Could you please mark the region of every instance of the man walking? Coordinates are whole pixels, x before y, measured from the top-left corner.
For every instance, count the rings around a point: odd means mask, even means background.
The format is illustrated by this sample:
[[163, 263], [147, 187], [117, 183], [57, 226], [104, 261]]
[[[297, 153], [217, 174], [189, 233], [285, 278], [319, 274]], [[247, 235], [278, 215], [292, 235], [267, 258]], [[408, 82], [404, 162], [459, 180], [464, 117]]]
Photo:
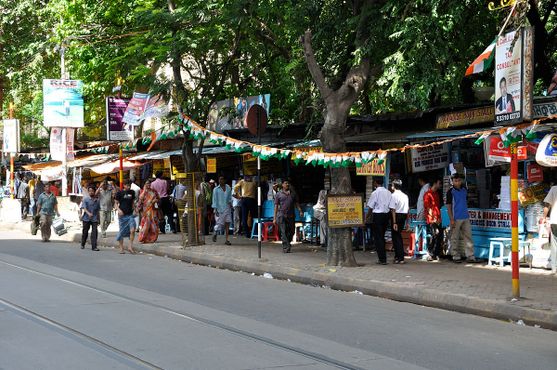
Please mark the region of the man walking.
[[253, 182], [251, 177], [246, 175], [244, 178], [237, 183], [234, 189], [234, 193], [241, 199], [242, 223], [244, 229], [244, 233], [247, 239], [251, 237], [251, 231], [248, 224], [248, 215], [251, 215], [252, 220], [257, 217], [257, 201], [256, 203], [257, 186], [255, 182]]
[[[451, 230], [450, 243], [451, 241], [451, 254], [453, 258], [453, 262], [457, 263], [461, 262], [463, 253], [465, 254], [467, 262], [475, 263], [474, 249], [467, 205], [467, 189], [462, 183], [462, 177], [456, 172], [452, 177], [452, 186], [447, 193], [446, 200], [450, 220]], [[464, 241], [464, 252], [461, 247], [461, 241]]]
[[406, 221], [409, 209], [409, 200], [407, 195], [401, 191], [402, 181], [398, 179], [393, 181], [394, 192], [392, 193], [389, 207], [391, 211], [392, 223], [392, 241], [395, 252], [395, 257], [394, 264], [405, 264], [404, 257], [405, 254], [402, 236], [402, 232], [405, 226]]
[[[232, 199], [233, 213], [234, 235], [236, 236], [240, 234], [241, 230], [241, 200], [239, 195], [235, 193]], [[232, 185], [235, 187], [235, 184]]]
[[17, 189], [16, 194], [16, 198], [20, 200], [22, 221], [26, 219], [29, 212], [29, 206], [30, 202], [29, 195], [29, 186], [27, 182], [27, 178], [22, 174], [20, 174], [20, 180]]
[[84, 249], [88, 238], [89, 230], [91, 227], [91, 245], [93, 251], [100, 251], [97, 247], [99, 217], [100, 203], [93, 186], [89, 186], [88, 189], [89, 197], [84, 198], [80, 207], [83, 226], [81, 244], [81, 249]]
[[225, 245], [231, 245], [229, 238], [229, 226], [231, 222], [232, 192], [231, 187], [227, 184], [224, 176], [219, 176], [219, 185], [213, 190], [212, 199], [212, 207], [214, 211], [216, 222], [213, 237], [213, 242], [217, 242], [217, 234], [220, 230], [224, 230], [225, 236]]
[[545, 220], [546, 224], [550, 232], [551, 252], [551, 262], [552, 272], [555, 273], [557, 272], [557, 186], [552, 186], [548, 194], [544, 199], [544, 208], [543, 219], [539, 221], [541, 222]]
[[418, 182], [420, 186], [420, 191], [418, 196], [416, 208], [417, 208], [417, 220], [419, 221], [423, 221], [425, 220], [424, 209], [424, 197], [427, 191], [429, 190], [430, 186], [429, 182], [427, 182], [423, 176], [418, 177]]
[[47, 184], [43, 193], [39, 197], [37, 203], [37, 211], [40, 216], [40, 227], [42, 239], [43, 242], [49, 242], [51, 235], [51, 229], [53, 218], [55, 214], [59, 216], [57, 199], [55, 195], [51, 192], [51, 188], [52, 184]]
[[375, 247], [378, 257], [377, 264], [386, 265], [385, 234], [389, 220], [389, 207], [391, 200], [391, 192], [383, 187], [383, 178], [379, 177], [374, 180], [374, 185], [375, 189], [372, 193], [368, 201], [367, 205], [369, 209], [368, 213], [372, 213], [372, 229]]
[[100, 208], [100, 218], [101, 234], [102, 238], [106, 238], [106, 231], [109, 226], [111, 222], [113, 207], [114, 209], [113, 201], [115, 194], [115, 190], [110, 179], [111, 178], [106, 178], [101, 185], [97, 190], [95, 195], [98, 197]]
[[129, 253], [135, 254], [133, 247], [133, 243], [135, 235], [136, 224], [135, 223], [134, 210], [135, 192], [131, 188], [131, 182], [129, 179], [124, 186], [124, 190], [119, 191], [116, 195], [115, 199], [119, 220], [119, 232], [116, 239], [119, 242], [120, 254], [124, 254], [124, 238], [129, 237], [130, 241], [128, 249]]
[[284, 181], [282, 184], [282, 190], [276, 194], [275, 200], [274, 219], [274, 223], [278, 224], [281, 236], [283, 251], [283, 253], [291, 253], [291, 243], [295, 230], [295, 218], [294, 207], [298, 208], [301, 217], [303, 217], [303, 212], [298, 202], [296, 194], [290, 190], [290, 185], [288, 181]]
[[163, 177], [163, 171], [159, 171], [155, 174], [156, 178], [151, 184], [151, 188], [156, 191], [160, 199], [159, 207], [163, 213], [163, 217], [159, 221], [159, 228], [161, 233], [165, 234], [166, 230], [165, 229], [166, 223], [164, 215], [165, 217], [166, 215], [169, 223], [171, 220], [172, 209], [170, 200], [168, 194], [168, 188], [169, 184]]

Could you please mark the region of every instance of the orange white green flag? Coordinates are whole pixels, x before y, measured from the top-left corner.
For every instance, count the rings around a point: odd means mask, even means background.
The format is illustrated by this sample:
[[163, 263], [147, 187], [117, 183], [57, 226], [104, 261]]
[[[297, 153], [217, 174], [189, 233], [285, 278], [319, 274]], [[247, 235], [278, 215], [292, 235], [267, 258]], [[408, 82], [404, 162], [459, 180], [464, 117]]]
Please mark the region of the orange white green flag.
[[494, 39], [492, 43], [470, 64], [466, 71], [465, 76], [468, 76], [474, 74], [480, 73], [488, 69], [491, 65], [493, 61], [495, 53], [494, 51], [496, 44], [496, 39]]

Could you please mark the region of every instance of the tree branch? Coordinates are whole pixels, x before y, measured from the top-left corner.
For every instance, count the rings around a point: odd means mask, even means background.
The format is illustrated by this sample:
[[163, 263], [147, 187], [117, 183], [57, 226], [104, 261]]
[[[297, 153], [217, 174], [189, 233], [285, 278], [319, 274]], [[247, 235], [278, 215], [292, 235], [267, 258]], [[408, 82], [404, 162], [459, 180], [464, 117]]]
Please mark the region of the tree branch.
[[311, 44], [312, 34], [309, 28], [301, 38], [302, 45], [304, 50], [304, 54], [308, 68], [312, 77], [316, 84], [324, 100], [327, 101], [329, 97], [334, 93], [327, 84], [322, 71], [315, 58], [315, 55]]
[[557, 0], [552, 0], [546, 5], [545, 10], [544, 18], [543, 18], [542, 22], [544, 26], [548, 24], [547, 23], [552, 12], [555, 7]]

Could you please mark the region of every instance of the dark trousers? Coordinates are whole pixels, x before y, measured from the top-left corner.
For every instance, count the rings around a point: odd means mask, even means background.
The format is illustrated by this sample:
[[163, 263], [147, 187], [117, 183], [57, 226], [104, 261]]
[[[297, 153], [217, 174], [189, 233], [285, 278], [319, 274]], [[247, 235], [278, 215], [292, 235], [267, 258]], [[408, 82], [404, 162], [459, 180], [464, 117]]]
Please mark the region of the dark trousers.
[[374, 213], [372, 227], [374, 243], [378, 257], [380, 262], [386, 262], [385, 238], [385, 234], [389, 220], [389, 213]]
[[248, 225], [248, 214], [251, 214], [252, 219], [257, 218], [257, 204], [255, 198], [242, 198], [241, 202], [242, 216], [242, 224], [244, 228], [244, 233], [247, 238], [251, 238], [251, 231]]
[[402, 231], [404, 228], [406, 222], [407, 214], [396, 213], [395, 217], [395, 221], [398, 227], [398, 231], [392, 229], [392, 240], [395, 253], [395, 261], [404, 261], [404, 248], [402, 236]]
[[443, 235], [443, 231], [440, 224], [433, 223], [428, 225], [429, 233], [431, 236], [431, 240], [429, 246], [429, 253], [431, 257], [437, 257], [441, 256], [442, 248]]
[[83, 226], [82, 235], [81, 246], [83, 246], [84, 247], [88, 238], [89, 230], [90, 227], [91, 229], [91, 241], [92, 249], [96, 249], [97, 247], [98, 231], [98, 222], [95, 222], [83, 221]]
[[172, 231], [174, 228], [172, 220], [172, 214], [173, 212], [172, 203], [169, 197], [165, 197], [160, 199], [160, 207], [163, 214], [163, 216], [159, 222], [159, 230], [160, 228], [161, 233], [165, 233], [165, 225], [166, 225], [165, 221], [164, 216], [168, 216], [168, 222], [171, 227]]
[[290, 250], [291, 246], [291, 242], [293, 238], [295, 230], [295, 221], [294, 217], [290, 217], [278, 216], [277, 221], [279, 227], [282, 244], [284, 250]]

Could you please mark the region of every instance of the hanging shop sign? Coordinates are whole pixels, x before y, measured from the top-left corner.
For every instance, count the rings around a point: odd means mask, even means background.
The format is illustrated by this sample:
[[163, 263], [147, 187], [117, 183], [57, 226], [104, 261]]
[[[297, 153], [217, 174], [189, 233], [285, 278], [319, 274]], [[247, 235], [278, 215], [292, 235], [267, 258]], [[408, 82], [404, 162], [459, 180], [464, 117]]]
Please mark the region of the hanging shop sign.
[[[507, 163], [511, 163], [511, 158], [510, 147], [505, 147], [504, 143], [501, 138], [502, 137], [498, 136], [490, 136], [488, 139], [484, 141], [484, 145], [485, 161], [486, 167], [491, 167], [501, 162]], [[527, 147], [523, 145], [518, 145], [517, 158], [520, 160], [527, 160]]]
[[448, 142], [443, 144], [419, 148], [414, 148], [411, 150], [412, 166], [413, 173], [445, 168], [449, 163], [449, 146]]
[[529, 183], [542, 182], [543, 182], [543, 170], [541, 166], [534, 162], [528, 162], [526, 166], [527, 170], [527, 180]]
[[267, 112], [267, 116], [269, 116], [270, 110], [270, 94], [263, 95], [235, 98], [219, 101], [212, 104], [210, 110], [207, 120], [207, 129], [216, 132], [221, 133], [226, 130], [237, 129], [243, 129], [248, 127], [246, 119], [249, 110], [253, 105], [258, 104]]
[[509, 125], [532, 119], [533, 105], [532, 101], [533, 97], [532, 93], [533, 85], [533, 31], [531, 27], [526, 27], [518, 30], [510, 32], [498, 38], [495, 57], [496, 61], [495, 76], [496, 89], [495, 104], [495, 125]]
[[133, 139], [133, 127], [124, 123], [123, 118], [130, 99], [126, 98], [111, 97], [107, 97], [106, 102], [107, 132], [107, 141], [128, 141]]
[[538, 146], [536, 153], [536, 162], [542, 166], [549, 167], [557, 167], [557, 134], [547, 134], [542, 140]]
[[44, 127], [68, 127], [79, 128], [84, 127], [84, 113], [83, 90], [83, 82], [79, 80], [63, 80], [45, 79], [43, 82], [43, 105]]
[[539, 184], [533, 185], [520, 190], [518, 196], [519, 201], [522, 206], [527, 206], [539, 202], [543, 201], [548, 191], [548, 184], [541, 183]]
[[360, 176], [385, 176], [386, 170], [386, 160], [379, 164], [379, 160], [375, 159], [373, 161], [364, 164], [360, 167], [356, 167], [356, 174]]
[[8, 119], [3, 121], [3, 144], [2, 151], [5, 153], [18, 153], [20, 150], [20, 130], [19, 121], [15, 119]]
[[149, 94], [140, 93], [134, 92], [132, 98], [129, 102], [126, 109], [124, 114], [123, 121], [124, 122], [132, 126], [138, 126], [144, 118], [144, 114], [147, 104], [149, 100]]
[[74, 145], [74, 128], [66, 128], [65, 131], [66, 134], [64, 136], [64, 129], [57, 127], [52, 127], [50, 134], [50, 149], [51, 159], [58, 161], [63, 161], [65, 154], [67, 160], [75, 160]]
[[327, 195], [327, 223], [329, 228], [358, 227], [364, 225], [363, 196], [361, 195]]
[[217, 162], [216, 158], [207, 158], [207, 173], [217, 173]]

